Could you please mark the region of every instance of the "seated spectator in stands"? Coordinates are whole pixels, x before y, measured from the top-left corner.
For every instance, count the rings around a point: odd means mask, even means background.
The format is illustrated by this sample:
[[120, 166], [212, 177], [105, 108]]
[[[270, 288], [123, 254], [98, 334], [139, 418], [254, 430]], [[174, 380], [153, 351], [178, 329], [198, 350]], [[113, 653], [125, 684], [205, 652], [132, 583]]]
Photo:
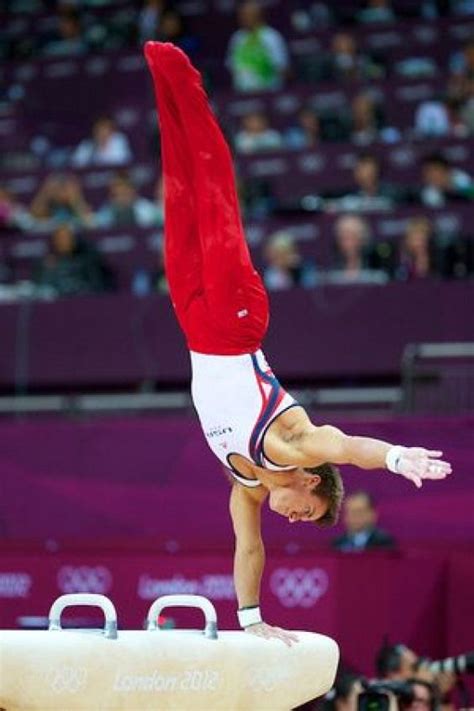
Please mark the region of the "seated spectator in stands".
[[128, 139], [124, 133], [118, 131], [112, 118], [105, 116], [97, 118], [93, 125], [91, 138], [85, 139], [77, 146], [72, 156], [71, 162], [76, 167], [99, 166], [121, 166], [131, 161], [132, 155]]
[[193, 58], [199, 48], [199, 39], [187, 30], [183, 17], [176, 9], [168, 8], [162, 13], [157, 38], [163, 42], [171, 42], [176, 45], [181, 49], [189, 56]]
[[92, 222], [92, 211], [85, 199], [78, 179], [74, 176], [60, 175], [50, 175], [42, 184], [31, 204], [30, 212], [34, 220], [34, 228], [38, 230], [51, 229], [61, 223], [66, 223], [78, 226], [90, 226]]
[[162, 16], [169, 3], [168, 0], [144, 0], [143, 6], [138, 17], [138, 33], [140, 42], [143, 43], [149, 40], [156, 40], [158, 36], [158, 33]]
[[447, 106], [443, 101], [433, 99], [431, 100], [423, 101], [417, 108], [415, 115], [415, 130], [417, 134], [423, 137], [436, 137], [449, 135], [451, 131], [449, 112]]
[[351, 139], [355, 144], [363, 146], [368, 145], [374, 141], [393, 142], [400, 140], [401, 136], [400, 132], [395, 127], [379, 127], [379, 120], [377, 116], [376, 105], [371, 96], [366, 92], [362, 92], [354, 97], [351, 106], [352, 123], [351, 134]]
[[80, 55], [87, 51], [87, 44], [83, 37], [80, 16], [79, 12], [74, 8], [70, 6], [66, 6], [58, 12], [57, 19], [57, 29], [55, 35], [43, 46], [43, 54], [50, 56], [57, 56]]
[[377, 526], [378, 514], [372, 497], [368, 492], [360, 491], [346, 497], [343, 508], [343, 520], [345, 528], [345, 533], [332, 541], [332, 545], [335, 549], [345, 552], [352, 552], [378, 548], [393, 548], [395, 544], [394, 538]]
[[20, 204], [9, 190], [0, 186], [0, 231], [24, 231], [33, 228], [33, 220], [27, 209]]
[[408, 281], [436, 276], [438, 273], [435, 262], [435, 247], [431, 222], [425, 217], [418, 217], [410, 220], [407, 226], [401, 245], [399, 259], [399, 263], [395, 273], [396, 278], [403, 281]]
[[386, 73], [382, 64], [374, 60], [368, 55], [359, 51], [354, 36], [347, 32], [338, 32], [333, 36], [329, 60], [329, 78], [336, 80], [345, 80], [352, 81], [382, 78]]
[[289, 55], [285, 40], [279, 32], [266, 24], [262, 8], [259, 3], [252, 0], [247, 0], [240, 5], [238, 12], [239, 29], [231, 36], [227, 51], [227, 66], [232, 75], [233, 83], [235, 89], [242, 92], [275, 90], [283, 86], [289, 66]]
[[37, 269], [34, 280], [37, 286], [57, 296], [99, 293], [111, 288], [112, 284], [110, 273], [103, 263], [99, 255], [91, 244], [77, 238], [70, 226], [66, 225], [59, 225], [52, 236], [49, 252], [42, 260]]
[[357, 20], [362, 23], [387, 23], [392, 22], [397, 18], [389, 0], [368, 0], [367, 7], [357, 13]]
[[353, 175], [355, 186], [355, 190], [347, 193], [341, 201], [340, 208], [355, 211], [388, 210], [392, 208], [396, 202], [401, 198], [392, 186], [382, 182], [381, 177], [381, 168], [379, 160], [374, 154], [365, 153], [358, 157], [354, 168]]
[[244, 116], [241, 121], [241, 128], [237, 133], [235, 139], [235, 145], [237, 152], [247, 154], [281, 149], [283, 145], [283, 140], [281, 135], [277, 130], [270, 128], [267, 117], [263, 113], [257, 112], [253, 112]]
[[315, 265], [310, 262], [303, 260], [296, 246], [292, 235], [286, 232], [277, 232], [271, 236], [265, 248], [265, 257], [267, 265], [264, 269], [263, 276], [266, 287], [272, 291], [286, 290], [296, 286], [307, 288], [313, 287], [317, 282], [317, 275]]
[[325, 275], [325, 281], [337, 284], [372, 283], [385, 284], [388, 280], [388, 275], [380, 269], [374, 269], [370, 268], [369, 249], [370, 230], [366, 221], [357, 215], [343, 215], [335, 222], [336, 248], [336, 258], [334, 268]]
[[444, 206], [448, 200], [472, 200], [474, 197], [474, 183], [472, 179], [465, 171], [451, 166], [447, 160], [440, 154], [436, 153], [429, 156], [424, 159], [422, 165], [422, 187], [420, 193], [420, 200], [425, 206], [436, 208]]
[[99, 209], [95, 216], [94, 222], [97, 227], [104, 228], [110, 228], [130, 226], [151, 227], [160, 225], [160, 220], [163, 214], [160, 204], [139, 196], [129, 176], [125, 173], [120, 173], [115, 176], [110, 185], [108, 201]]
[[320, 142], [320, 122], [316, 112], [307, 106], [299, 111], [296, 124], [287, 129], [284, 135], [284, 142], [286, 147], [292, 150], [297, 150], [305, 148], [315, 148]]

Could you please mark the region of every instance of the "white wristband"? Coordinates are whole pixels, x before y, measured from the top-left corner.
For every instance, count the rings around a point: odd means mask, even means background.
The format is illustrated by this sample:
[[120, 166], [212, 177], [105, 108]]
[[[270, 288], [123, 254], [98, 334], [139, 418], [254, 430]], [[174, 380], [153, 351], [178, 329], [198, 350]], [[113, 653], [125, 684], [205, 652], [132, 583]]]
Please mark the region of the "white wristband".
[[398, 464], [399, 466], [399, 461], [403, 453], [406, 448], [402, 446], [393, 446], [388, 450], [385, 461], [387, 469], [394, 473], [399, 473]]
[[252, 625], [257, 624], [262, 622], [262, 618], [260, 608], [259, 606], [249, 607], [250, 608], [238, 609], [237, 614], [239, 623], [242, 628], [246, 628]]

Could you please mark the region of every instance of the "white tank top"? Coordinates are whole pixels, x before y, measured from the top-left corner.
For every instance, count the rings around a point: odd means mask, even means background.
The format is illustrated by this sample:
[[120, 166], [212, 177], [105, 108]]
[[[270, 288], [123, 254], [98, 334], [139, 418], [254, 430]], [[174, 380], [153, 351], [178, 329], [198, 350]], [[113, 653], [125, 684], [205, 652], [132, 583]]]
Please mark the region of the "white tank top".
[[264, 436], [271, 423], [284, 411], [298, 404], [281, 386], [268, 365], [263, 353], [260, 349], [257, 353], [234, 356], [209, 355], [191, 352], [192, 376], [192, 398], [206, 439], [211, 449], [238, 482], [248, 487], [260, 486], [260, 481], [247, 478], [235, 471], [228, 459], [234, 454], [241, 455], [259, 466], [275, 471], [289, 470], [296, 467], [270, 461], [264, 454]]

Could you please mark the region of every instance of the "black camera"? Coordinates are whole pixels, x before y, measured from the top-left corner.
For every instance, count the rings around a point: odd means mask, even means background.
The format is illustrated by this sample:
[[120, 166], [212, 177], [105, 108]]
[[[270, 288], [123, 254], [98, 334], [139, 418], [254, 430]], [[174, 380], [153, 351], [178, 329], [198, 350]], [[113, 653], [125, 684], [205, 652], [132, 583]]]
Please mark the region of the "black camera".
[[402, 681], [384, 680], [377, 680], [364, 683], [365, 691], [358, 695], [358, 711], [389, 711], [390, 705], [390, 698], [389, 693], [393, 694], [396, 698], [399, 705], [408, 705], [412, 703], [414, 695], [411, 683]]

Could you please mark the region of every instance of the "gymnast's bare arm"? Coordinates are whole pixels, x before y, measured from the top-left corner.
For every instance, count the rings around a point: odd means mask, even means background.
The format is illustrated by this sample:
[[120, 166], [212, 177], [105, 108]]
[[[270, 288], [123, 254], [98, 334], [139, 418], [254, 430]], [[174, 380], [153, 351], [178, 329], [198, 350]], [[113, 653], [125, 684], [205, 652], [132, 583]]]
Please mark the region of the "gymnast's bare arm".
[[[269, 493], [262, 487], [248, 489], [234, 482], [232, 488], [230, 502], [230, 510], [235, 536], [234, 575], [234, 582], [238, 600], [239, 608], [255, 606], [259, 605], [260, 589], [265, 561], [265, 553], [263, 541], [261, 535], [261, 510], [263, 502]], [[247, 632], [266, 638], [277, 638], [289, 645], [298, 640], [296, 636], [280, 628], [271, 626], [263, 622], [246, 628]]]
[[[265, 440], [265, 452], [272, 461], [303, 467], [314, 467], [327, 462], [335, 464], [351, 464], [363, 469], [385, 468], [387, 455], [393, 444], [372, 438], [347, 435], [337, 428], [329, 425], [314, 426], [303, 408], [297, 407], [289, 410], [276, 420], [267, 433]], [[418, 487], [422, 487], [422, 479], [444, 479], [451, 471], [451, 465], [447, 462], [439, 460], [443, 452], [424, 449], [420, 447], [403, 447], [397, 466], [397, 472], [414, 483]]]

